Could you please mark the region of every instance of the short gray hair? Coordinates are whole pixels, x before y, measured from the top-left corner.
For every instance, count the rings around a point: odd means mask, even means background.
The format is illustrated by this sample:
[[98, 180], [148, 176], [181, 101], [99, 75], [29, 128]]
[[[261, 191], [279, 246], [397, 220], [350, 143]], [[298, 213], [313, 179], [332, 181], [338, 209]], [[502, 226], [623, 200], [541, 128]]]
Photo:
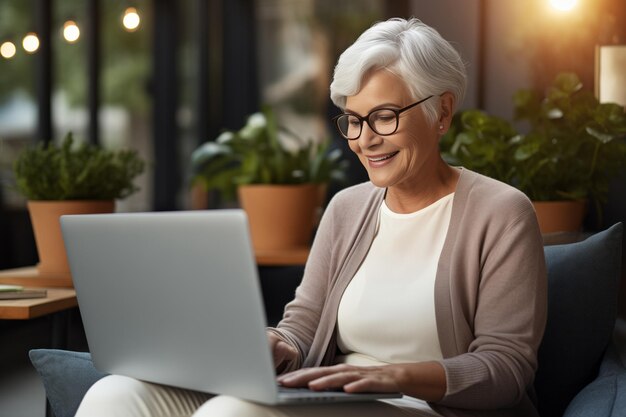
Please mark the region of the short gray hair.
[[437, 112], [439, 96], [445, 92], [450, 92], [454, 97], [456, 107], [462, 101], [465, 93], [466, 79], [465, 66], [458, 52], [434, 29], [415, 18], [408, 19], [394, 18], [389, 20], [377, 23], [361, 34], [357, 40], [342, 53], [335, 68], [332, 82], [330, 86], [330, 93], [333, 103], [341, 109], [345, 109], [347, 97], [355, 95], [360, 91], [363, 78], [371, 70], [385, 69], [400, 77], [405, 83], [413, 99], [417, 100], [433, 94], [432, 99], [423, 103], [422, 108], [429, 123], [435, 123], [439, 116]]

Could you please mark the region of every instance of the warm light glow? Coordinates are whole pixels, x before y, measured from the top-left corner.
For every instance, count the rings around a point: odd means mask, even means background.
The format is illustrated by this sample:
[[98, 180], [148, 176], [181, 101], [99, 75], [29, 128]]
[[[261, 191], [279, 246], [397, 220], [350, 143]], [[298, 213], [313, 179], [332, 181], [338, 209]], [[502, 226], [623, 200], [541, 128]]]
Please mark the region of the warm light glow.
[[30, 32], [23, 38], [22, 45], [24, 49], [25, 50], [29, 53], [33, 53], [37, 51], [40, 45], [39, 40], [36, 34], [32, 32]]
[[124, 26], [126, 30], [131, 32], [137, 30], [140, 24], [140, 17], [135, 7], [128, 7], [125, 11], [122, 21]]
[[569, 11], [576, 7], [578, 0], [550, 0], [550, 4], [553, 8], [558, 10], [561, 11]]
[[65, 40], [69, 43], [73, 43], [77, 41], [80, 36], [80, 30], [76, 23], [71, 20], [65, 22], [63, 29], [63, 36]]
[[16, 53], [16, 45], [9, 41], [7, 41], [1, 44], [0, 47], [0, 55], [5, 58], [8, 59], [12, 58]]

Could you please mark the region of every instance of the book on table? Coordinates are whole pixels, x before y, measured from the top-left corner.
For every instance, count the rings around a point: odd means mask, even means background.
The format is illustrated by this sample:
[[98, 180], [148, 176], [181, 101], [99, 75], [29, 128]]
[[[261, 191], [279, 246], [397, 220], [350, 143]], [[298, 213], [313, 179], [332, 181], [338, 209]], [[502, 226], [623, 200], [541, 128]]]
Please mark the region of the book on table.
[[26, 288], [18, 285], [0, 285], [0, 300], [22, 299], [33, 298], [42, 298], [47, 296], [47, 291], [43, 289]]

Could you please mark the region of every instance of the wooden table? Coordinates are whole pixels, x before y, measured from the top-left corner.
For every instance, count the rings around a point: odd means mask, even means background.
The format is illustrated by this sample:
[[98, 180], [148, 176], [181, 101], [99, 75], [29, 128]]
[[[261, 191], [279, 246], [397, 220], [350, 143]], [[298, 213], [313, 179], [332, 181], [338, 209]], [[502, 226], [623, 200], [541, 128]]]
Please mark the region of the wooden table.
[[61, 274], [40, 274], [36, 266], [31, 266], [29, 267], [24, 267], [4, 270], [0, 271], [0, 284], [19, 285], [26, 287], [32, 287], [47, 288], [54, 287], [69, 288], [73, 287], [71, 276], [69, 273]]
[[78, 306], [75, 289], [67, 288], [47, 288], [47, 296], [42, 298], [7, 300], [0, 300], [0, 319], [27, 320], [59, 312]]

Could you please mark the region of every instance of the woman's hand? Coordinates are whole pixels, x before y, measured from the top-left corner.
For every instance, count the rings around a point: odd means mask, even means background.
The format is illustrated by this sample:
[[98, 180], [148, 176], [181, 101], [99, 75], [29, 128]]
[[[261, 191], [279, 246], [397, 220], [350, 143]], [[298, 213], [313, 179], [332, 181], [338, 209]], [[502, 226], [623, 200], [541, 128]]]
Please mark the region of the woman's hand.
[[438, 401], [444, 396], [446, 389], [446, 380], [444, 368], [438, 362], [419, 362], [421, 363], [394, 364], [381, 366], [361, 367], [343, 364], [325, 367], [305, 368], [279, 376], [277, 380], [282, 385], [289, 387], [308, 387], [315, 391], [325, 390], [342, 389], [346, 392], [352, 393], [363, 392], [398, 392], [428, 401]]
[[392, 367], [386, 366], [360, 367], [343, 364], [333, 366], [310, 368], [304, 368], [278, 377], [278, 382], [282, 385], [289, 387], [302, 387], [307, 386], [311, 389], [317, 391], [333, 389], [342, 389], [346, 392], [354, 393], [357, 392], [399, 392], [400, 388], [397, 382], [398, 376]]
[[278, 371], [287, 364], [292, 361], [297, 359], [298, 355], [298, 350], [288, 344], [279, 338], [277, 335], [270, 331], [266, 332], [271, 353], [272, 352], [275, 369]]

